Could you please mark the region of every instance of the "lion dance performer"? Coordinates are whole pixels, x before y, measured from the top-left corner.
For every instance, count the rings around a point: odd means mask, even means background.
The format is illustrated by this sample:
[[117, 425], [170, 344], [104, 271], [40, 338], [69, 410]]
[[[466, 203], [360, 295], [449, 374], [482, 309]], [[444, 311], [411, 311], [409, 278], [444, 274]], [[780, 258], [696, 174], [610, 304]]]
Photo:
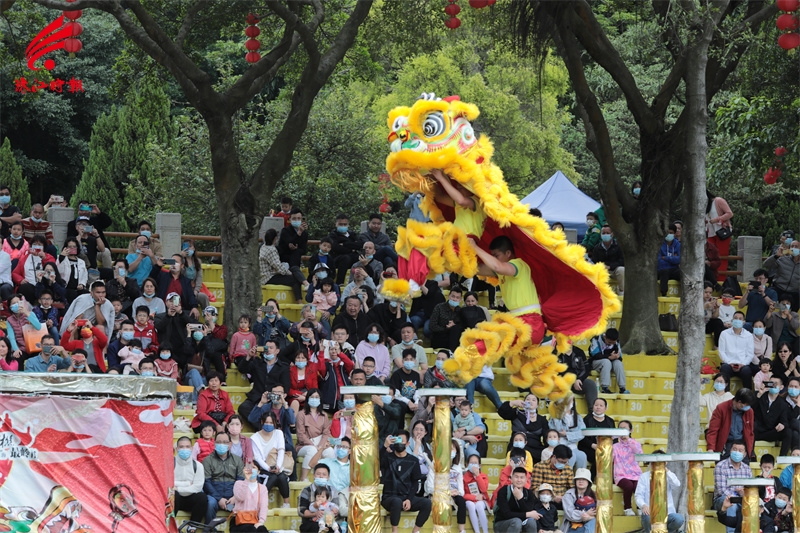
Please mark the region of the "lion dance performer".
[[438, 100], [433, 94], [424, 94], [410, 107], [398, 107], [390, 111], [388, 119], [391, 152], [385, 163], [393, 183], [406, 192], [425, 194], [419, 208], [432, 219], [429, 223], [408, 219], [406, 227], [399, 227], [396, 247], [400, 280], [385, 280], [383, 292], [387, 298], [407, 302], [428, 278], [449, 271], [469, 278], [479, 274], [498, 284], [510, 312], [494, 314], [492, 319], [464, 332], [453, 358], [445, 362], [445, 371], [457, 382], [466, 383], [478, 376], [482, 368], [504, 357], [514, 386], [528, 388], [538, 396], [558, 400], [568, 395], [575, 376], [559, 376], [567, 367], [558, 363], [550, 345], [540, 345], [547, 329], [555, 335], [558, 351], [565, 351], [568, 340], [589, 337], [605, 331], [608, 316], [620, 309], [619, 300], [608, 285], [608, 274], [603, 265], [592, 265], [585, 260], [582, 246], [568, 244], [562, 231], [551, 231], [545, 221], [529, 214], [527, 207], [511, 194], [500, 170], [491, 160], [494, 148], [486, 136], [476, 137], [471, 122], [479, 116], [478, 108], [453, 96]]

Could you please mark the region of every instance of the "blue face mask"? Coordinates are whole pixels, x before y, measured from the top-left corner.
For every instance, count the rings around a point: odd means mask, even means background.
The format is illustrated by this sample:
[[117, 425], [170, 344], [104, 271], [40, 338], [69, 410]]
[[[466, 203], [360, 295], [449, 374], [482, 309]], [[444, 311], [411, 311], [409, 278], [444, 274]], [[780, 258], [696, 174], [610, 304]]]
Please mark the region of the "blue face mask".
[[779, 394], [781, 389], [777, 387], [771, 387], [769, 390], [769, 394], [774, 395], [775, 395]]
[[555, 468], [559, 470], [563, 470], [564, 469], [566, 465], [562, 463], [556, 462], [555, 464]]
[[675, 237], [674, 234], [667, 234], [665, 238], [666, 242], [670, 243], [673, 242]]
[[320, 403], [320, 399], [318, 398], [311, 398], [307, 400], [310, 407], [315, 408], [319, 407]]
[[457, 307], [459, 306], [459, 302], [455, 301], [451, 299], [447, 301], [451, 307]]
[[740, 319], [733, 319], [731, 322], [733, 328], [737, 329], [741, 329], [744, 325], [744, 321]]
[[404, 369], [409, 370], [413, 370], [416, 366], [416, 362], [414, 361], [403, 361], [403, 365]]
[[267, 313], [266, 316], [270, 320], [275, 318], [276, 316], [276, 314], [274, 313]]
[[293, 220], [289, 222], [293, 228], [298, 228], [302, 225], [302, 221]]
[[320, 250], [318, 253], [321, 256], [327, 256], [329, 252]]
[[12, 313], [16, 313], [19, 311], [19, 307], [20, 307], [18, 303], [11, 304], [10, 309], [10, 310]]
[[36, 223], [41, 223], [43, 219], [31, 216], [31, 220]]
[[737, 451], [732, 451], [730, 454], [730, 458], [732, 462], [736, 463], [740, 463], [743, 459], [745, 455], [741, 452]]
[[800, 393], [800, 389], [796, 388], [788, 388], [787, 391], [788, 395], [793, 398], [797, 397]]
[[268, 361], [273, 361], [271, 360], [275, 359], [275, 354], [271, 354], [267, 353], [266, 352], [265, 357]]
[[273, 424], [264, 424], [263, 426], [262, 424], [262, 428], [266, 433], [270, 433], [274, 431], [275, 427]]
[[194, 249], [189, 249], [187, 250], [187, 254], [190, 258], [191, 257], [194, 255]]
[[141, 236], [145, 236], [148, 239], [152, 238], [151, 237], [151, 231], [145, 230], [141, 230], [140, 233]]
[[310, 342], [312, 338], [301, 335], [301, 340], [304, 342]]
[[548, 445], [548, 446], [553, 447], [557, 446], [559, 444], [559, 440], [557, 439], [550, 439], [547, 441]]
[[611, 234], [602, 234], [601, 236], [601, 240], [606, 243], [611, 242], [611, 241], [613, 237]]
[[191, 453], [192, 453], [191, 449], [179, 449], [177, 453], [178, 457], [183, 460], [187, 460], [191, 457]]
[[635, 196], [639, 196], [641, 192], [641, 188], [637, 187], [635, 188], [633, 188], [633, 193]]
[[800, 255], [800, 249], [798, 248], [791, 248], [791, 255], [796, 257], [796, 256]]
[[393, 301], [392, 301], [390, 302], [389, 303], [390, 307], [395, 308], [397, 307], [397, 302]]
[[6, 205], [10, 204], [11, 198], [11, 197], [7, 195], [2, 195], [4, 196], [0, 196], [0, 204]]
[[316, 478], [315, 476], [314, 483], [315, 485], [319, 487], [324, 487], [328, 485], [328, 479], [326, 478]]
[[162, 360], [166, 360], [170, 359], [171, 355], [171, 353], [162, 353], [161, 352], [160, 357]]
[[121, 338], [126, 341], [131, 341], [134, 337], [134, 332], [130, 331], [125, 331], [121, 332]]
[[306, 368], [307, 364], [307, 362], [305, 361], [297, 361], [295, 364], [297, 368], [302, 369]]
[[230, 447], [226, 444], [215, 444], [215, 452], [219, 455], [224, 455], [228, 452], [229, 448]]
[[203, 338], [203, 333], [199, 331], [194, 331], [192, 335], [193, 339], [198, 342], [202, 340]]
[[393, 397], [389, 395], [382, 395], [381, 398], [382, 402], [384, 405], [389, 404], [392, 402]]
[[344, 408], [350, 410], [354, 409], [356, 405], [356, 403], [355, 399], [344, 399], [343, 402]]
[[527, 444], [523, 441], [515, 441], [513, 442], [513, 446], [514, 448], [518, 448], [520, 449], [525, 448], [525, 444]]
[[348, 232], [349, 228], [349, 226], [337, 226], [337, 231], [340, 233], [344, 234]]
[[125, 277], [127, 272], [124, 268], [118, 268], [118, 275], [121, 277]]
[[347, 456], [350, 450], [338, 447], [336, 449], [336, 455], [337, 459], [345, 459]]
[[372, 255], [365, 255], [365, 256], [368, 260], [372, 260], [374, 256]]
[[759, 336], [763, 335], [765, 332], [765, 328], [761, 327], [761, 328], [754, 327], [753, 330], [753, 334]]
[[715, 382], [714, 385], [714, 390], [720, 392], [725, 390], [726, 388], [726, 384], [724, 383]]
[[742, 405], [741, 410], [742, 412], [746, 412], [750, 410], [751, 408], [751, 406], [747, 405], [743, 406]]
[[379, 334], [375, 333], [369, 333], [367, 337], [369, 342], [372, 343], [376, 343], [378, 342], [380, 337]]
[[436, 368], [440, 370], [444, 369], [443, 368], [444, 362], [443, 360], [436, 360], [435, 363]]
[[144, 292], [143, 294], [147, 299], [151, 298], [156, 294], [153, 292]]
[[775, 504], [778, 509], [784, 509], [787, 505], [787, 501], [778, 498], [774, 498]]
[[[146, 377], [154, 377], [155, 375], [153, 371], [146, 370], [141, 372], [141, 376]], [[81, 365], [80, 368], [83, 368], [83, 365]], [[76, 368], [79, 368], [77, 365]]]
[[324, 270], [321, 270], [315, 274], [318, 280], [322, 280], [327, 278], [328, 277], [328, 273]]

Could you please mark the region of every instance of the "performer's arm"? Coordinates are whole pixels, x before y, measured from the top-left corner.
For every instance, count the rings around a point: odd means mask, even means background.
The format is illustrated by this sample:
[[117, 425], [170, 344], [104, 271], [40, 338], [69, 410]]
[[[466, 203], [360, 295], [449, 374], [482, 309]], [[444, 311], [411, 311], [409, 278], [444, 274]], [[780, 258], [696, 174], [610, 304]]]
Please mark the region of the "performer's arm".
[[490, 254], [481, 249], [473, 239], [469, 239], [470, 244], [483, 264], [479, 265], [479, 274], [485, 276], [501, 275], [510, 276], [516, 276], [517, 272], [516, 266], [510, 263], [500, 261]]
[[437, 200], [452, 206], [451, 202], [460, 206], [466, 209], [475, 210], [475, 201], [470, 197], [463, 194], [458, 188], [454, 186], [450, 179], [439, 169], [432, 169], [432, 173], [446, 194], [443, 198], [440, 194], [435, 195]]

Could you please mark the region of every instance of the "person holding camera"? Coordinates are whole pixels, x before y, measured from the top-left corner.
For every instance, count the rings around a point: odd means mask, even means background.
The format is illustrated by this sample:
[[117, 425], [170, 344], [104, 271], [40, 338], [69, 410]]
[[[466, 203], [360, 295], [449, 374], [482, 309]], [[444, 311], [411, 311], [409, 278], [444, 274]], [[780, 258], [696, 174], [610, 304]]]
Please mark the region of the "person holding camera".
[[25, 372], [49, 372], [66, 371], [71, 365], [70, 358], [66, 351], [60, 346], [56, 346], [54, 337], [50, 335], [46, 335], [41, 338], [42, 351], [37, 355], [28, 359], [25, 363]]
[[134, 278], [138, 284], [140, 288], [143, 288], [143, 284], [150, 274], [156, 261], [156, 257], [150, 246], [150, 239], [144, 235], [139, 235], [135, 240], [135, 250], [131, 252], [125, 257], [128, 264], [128, 277]]
[[418, 459], [407, 452], [409, 432], [402, 430], [393, 435], [387, 436], [380, 451], [381, 482], [384, 488], [381, 500], [381, 504], [390, 514], [391, 533], [398, 533], [401, 511], [418, 511], [412, 533], [418, 533], [427, 521], [431, 512], [433, 502], [429, 499], [416, 496], [420, 483], [426, 481], [420, 470]]
[[775, 304], [778, 300], [778, 293], [773, 289], [767, 287], [768, 272], [764, 269], [760, 268], [753, 272], [753, 280], [749, 282], [742, 297], [738, 303], [738, 308], [741, 309], [747, 308], [745, 319], [745, 329], [752, 332], [753, 324], [756, 320], [763, 320], [769, 312], [770, 306]]
[[265, 391], [272, 390], [274, 386], [280, 385], [284, 392], [289, 391], [291, 383], [289, 365], [278, 356], [280, 350], [275, 340], [267, 340], [262, 353], [261, 348], [251, 347], [245, 357], [240, 357], [234, 361], [240, 373], [249, 375], [252, 386], [245, 400], [239, 407], [238, 412], [244, 418], [250, 419], [251, 412], [262, 397]]
[[792, 433], [789, 428], [790, 405], [779, 396], [782, 390], [784, 379], [778, 375], [774, 375], [769, 380], [764, 382], [764, 388], [757, 393], [758, 400], [754, 406], [755, 422], [754, 435], [756, 440], [771, 441], [771, 442], [780, 441], [781, 445], [780, 455], [786, 455], [791, 448]]

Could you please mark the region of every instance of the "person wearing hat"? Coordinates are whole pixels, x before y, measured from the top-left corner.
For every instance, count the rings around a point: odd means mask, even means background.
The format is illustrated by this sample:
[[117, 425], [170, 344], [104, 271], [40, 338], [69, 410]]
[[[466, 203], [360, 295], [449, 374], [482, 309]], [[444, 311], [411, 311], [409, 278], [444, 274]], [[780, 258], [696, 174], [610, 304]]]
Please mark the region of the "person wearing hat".
[[[642, 527], [645, 533], [649, 533], [651, 529], [649, 502], [650, 504], [650, 471], [648, 468], [639, 478], [635, 493], [635, 502], [640, 511]], [[683, 527], [684, 521], [683, 515], [677, 512], [674, 502], [673, 496], [673, 492], [681, 487], [681, 483], [678, 477], [671, 471], [667, 468], [667, 529], [669, 533], [676, 533]], [[655, 454], [663, 454], [663, 451], [658, 450]]]
[[794, 233], [791, 229], [787, 229], [780, 234], [779, 243], [773, 246], [770, 255], [775, 255], [778, 253], [778, 249], [781, 248], [784, 253], [788, 252], [794, 239]]
[[535, 533], [537, 529], [537, 521], [543, 516], [535, 510], [537, 503], [535, 495], [531, 490], [525, 488], [527, 477], [527, 471], [522, 467], [518, 467], [513, 470], [511, 478], [511, 485], [502, 488], [496, 496], [496, 503], [494, 531], [508, 533]]
[[85, 200], [80, 200], [78, 208], [78, 217], [74, 220], [69, 222], [67, 226], [67, 237], [79, 237], [77, 226], [78, 221], [85, 218], [87, 224], [93, 227], [97, 232], [97, 236], [103, 244], [103, 251], [98, 250], [101, 256], [101, 260], [104, 266], [111, 266], [111, 253], [109, 244], [104, 234], [104, 230], [109, 228], [114, 223], [108, 214], [102, 212], [96, 204], [92, 204]]
[[547, 483], [542, 483], [537, 490], [537, 494], [539, 502], [535, 509], [541, 516], [537, 522], [538, 528], [538, 533], [556, 533], [556, 523], [558, 519], [558, 510], [553, 500], [553, 487]]
[[578, 468], [573, 477], [574, 486], [565, 493], [561, 501], [564, 513], [564, 521], [561, 529], [573, 533], [594, 533], [596, 521], [596, 497], [591, 487], [592, 482], [590, 470], [584, 468]]
[[788, 298], [791, 304], [791, 310], [797, 312], [800, 304], [800, 241], [794, 240], [785, 252], [782, 247], [778, 249], [777, 253], [772, 255], [764, 261], [763, 268], [770, 272], [774, 270], [773, 286], [780, 296], [781, 299]]

